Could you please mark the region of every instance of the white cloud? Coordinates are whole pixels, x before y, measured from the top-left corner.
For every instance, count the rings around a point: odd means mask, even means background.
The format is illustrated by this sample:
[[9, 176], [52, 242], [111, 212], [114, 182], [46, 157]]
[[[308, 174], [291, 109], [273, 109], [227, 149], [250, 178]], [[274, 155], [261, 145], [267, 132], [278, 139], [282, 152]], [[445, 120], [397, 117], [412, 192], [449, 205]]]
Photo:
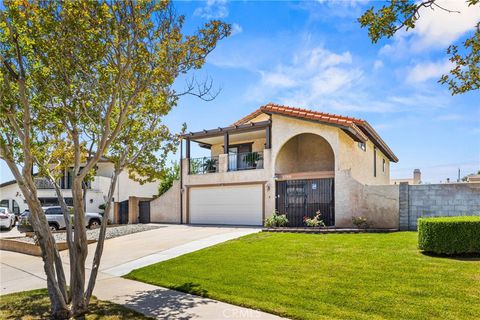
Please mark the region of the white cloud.
[[375, 60], [373, 66], [373, 68], [375, 71], [381, 69], [384, 65], [383, 61], [381, 60]]
[[440, 121], [456, 121], [465, 119], [466, 118], [462, 115], [458, 114], [445, 114], [443, 115], [438, 116], [433, 120]]
[[195, 9], [194, 14], [195, 16], [199, 16], [206, 19], [219, 19], [227, 17], [229, 13], [227, 6], [227, 0], [207, 0], [204, 6]]
[[[403, 112], [427, 112], [444, 108], [449, 104], [450, 99], [424, 88], [413, 92], [396, 89], [378, 96], [378, 91], [373, 89], [379, 79], [380, 74], [373, 74], [365, 72], [354, 60], [351, 53], [347, 51], [336, 53], [323, 47], [305, 48], [293, 53], [291, 58], [285, 57], [283, 62], [275, 64], [268, 68], [255, 68], [248, 69], [259, 75], [259, 80], [251, 84], [245, 95], [246, 100], [261, 104], [270, 101], [293, 106], [313, 108], [327, 112], [337, 112], [347, 114], [366, 112], [380, 113]], [[381, 59], [373, 63], [379, 69], [382, 64]]]
[[403, 29], [394, 36], [393, 42], [385, 45], [378, 51], [382, 55], [386, 55], [396, 57], [402, 57], [411, 56], [412, 52], [416, 53], [431, 49], [444, 49], [467, 33], [473, 30], [480, 19], [480, 10], [478, 5], [468, 6], [465, 0], [438, 0], [436, 3], [442, 7], [455, 12], [448, 12], [437, 7], [433, 6], [430, 8], [421, 8], [419, 12], [420, 17], [416, 24], [415, 28], [407, 31]]
[[352, 57], [349, 51], [338, 54], [330, 51], [322, 47], [302, 50], [293, 55], [290, 63], [279, 64], [270, 70], [263, 70], [259, 71], [261, 77], [259, 83], [252, 86], [247, 95], [251, 100], [270, 101], [272, 97], [276, 97], [279, 102], [287, 104], [306, 106], [316, 104], [324, 98], [324, 102], [328, 96], [337, 94], [340, 92], [347, 92], [350, 87], [361, 79], [363, 73], [358, 67], [352, 66]]
[[445, 47], [452, 43], [466, 32], [473, 29], [480, 18], [480, 10], [478, 5], [469, 6], [465, 0], [438, 0], [438, 5], [449, 10], [459, 12], [448, 12], [439, 8], [434, 6], [430, 8], [423, 8], [419, 11], [420, 17], [413, 32], [417, 35], [417, 39], [413, 42], [413, 46], [422, 49], [433, 46], [440, 47]]
[[424, 82], [433, 78], [435, 79], [439, 79], [441, 75], [449, 72], [452, 68], [452, 63], [447, 60], [445, 61], [431, 62], [427, 62], [419, 63], [413, 66], [408, 72], [406, 80], [409, 83], [415, 84], [416, 83]]
[[232, 27], [231, 32], [231, 36], [238, 34], [242, 32], [243, 32], [243, 28], [238, 23], [234, 23], [230, 26]]
[[340, 1], [336, 0], [316, 0], [318, 3], [323, 4], [327, 4], [336, 6], [351, 7], [355, 7], [359, 5], [363, 5], [369, 2], [371, 0], [344, 0]]

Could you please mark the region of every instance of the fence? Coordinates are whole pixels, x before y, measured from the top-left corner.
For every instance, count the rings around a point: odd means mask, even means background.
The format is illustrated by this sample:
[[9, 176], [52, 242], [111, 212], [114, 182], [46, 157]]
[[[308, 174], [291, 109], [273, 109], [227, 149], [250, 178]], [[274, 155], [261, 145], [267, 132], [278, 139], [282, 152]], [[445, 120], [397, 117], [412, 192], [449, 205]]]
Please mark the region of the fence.
[[441, 184], [410, 185], [401, 183], [399, 187], [399, 204], [400, 230], [417, 230], [417, 219], [421, 217], [446, 216], [480, 215], [480, 183], [463, 183]]

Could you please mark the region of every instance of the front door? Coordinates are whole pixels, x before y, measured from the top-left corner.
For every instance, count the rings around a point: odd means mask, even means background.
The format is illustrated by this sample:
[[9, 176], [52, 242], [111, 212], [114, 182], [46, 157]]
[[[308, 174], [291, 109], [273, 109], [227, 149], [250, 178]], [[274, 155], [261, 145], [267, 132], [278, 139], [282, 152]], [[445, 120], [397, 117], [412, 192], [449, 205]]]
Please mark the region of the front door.
[[308, 217], [313, 218], [319, 210], [323, 221], [327, 226], [334, 226], [334, 178], [328, 178], [326, 179], [293, 180], [277, 181], [276, 186], [276, 208], [279, 214], [286, 214], [289, 221], [288, 226], [293, 227], [300, 227], [305, 226], [304, 221], [304, 217]]

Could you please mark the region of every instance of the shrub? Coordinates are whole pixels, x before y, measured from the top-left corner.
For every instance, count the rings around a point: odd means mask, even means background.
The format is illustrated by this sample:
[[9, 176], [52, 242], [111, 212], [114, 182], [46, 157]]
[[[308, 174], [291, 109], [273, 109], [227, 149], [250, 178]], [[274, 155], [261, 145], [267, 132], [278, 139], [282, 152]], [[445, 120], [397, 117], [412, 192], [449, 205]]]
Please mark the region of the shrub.
[[265, 224], [264, 222], [265, 227], [283, 227], [287, 225], [288, 224], [288, 220], [285, 213], [280, 215], [277, 211], [274, 211], [272, 216], [266, 219], [265, 220]]
[[319, 211], [317, 211], [315, 216], [313, 217], [315, 218], [311, 218], [307, 216], [305, 216], [303, 220], [307, 227], [325, 227], [325, 223], [321, 219], [321, 212]]
[[418, 245], [421, 250], [434, 253], [451, 255], [456, 254], [480, 254], [480, 216], [460, 216], [458, 217], [445, 217], [423, 218], [418, 219]]
[[174, 162], [172, 166], [173, 167], [167, 168], [165, 170], [165, 174], [163, 179], [161, 179], [158, 191], [158, 196], [160, 196], [170, 189], [172, 186], [174, 181], [179, 179], [179, 175], [180, 167], [178, 163]]
[[359, 217], [353, 216], [352, 219], [352, 223], [355, 227], [360, 228], [368, 228], [372, 225], [371, 224], [366, 217], [357, 216]]

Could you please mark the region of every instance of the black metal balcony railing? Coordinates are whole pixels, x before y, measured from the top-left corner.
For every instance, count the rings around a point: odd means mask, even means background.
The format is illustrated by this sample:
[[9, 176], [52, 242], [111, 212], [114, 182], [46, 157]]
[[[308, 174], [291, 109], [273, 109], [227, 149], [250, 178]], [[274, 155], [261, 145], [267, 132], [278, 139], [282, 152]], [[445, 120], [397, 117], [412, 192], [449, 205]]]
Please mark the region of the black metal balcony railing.
[[194, 158], [190, 159], [189, 174], [202, 174], [219, 172], [219, 157], [217, 156], [211, 156], [213, 157]]
[[54, 189], [54, 187], [50, 180], [49, 180], [46, 178], [40, 178], [36, 177], [38, 178], [34, 178], [34, 182], [37, 189]]
[[[54, 189], [54, 186], [52, 182], [46, 178], [42, 177], [37, 177], [33, 179], [37, 189]], [[61, 189], [71, 189], [73, 182], [71, 178], [70, 180], [63, 183], [62, 184], [62, 180], [58, 181], [58, 183]], [[91, 183], [89, 180], [88, 182], [84, 182], [84, 187], [86, 186], [87, 189], [91, 189]]]
[[233, 153], [228, 154], [228, 171], [248, 170], [259, 169], [263, 169], [263, 154], [262, 150], [257, 152]]

